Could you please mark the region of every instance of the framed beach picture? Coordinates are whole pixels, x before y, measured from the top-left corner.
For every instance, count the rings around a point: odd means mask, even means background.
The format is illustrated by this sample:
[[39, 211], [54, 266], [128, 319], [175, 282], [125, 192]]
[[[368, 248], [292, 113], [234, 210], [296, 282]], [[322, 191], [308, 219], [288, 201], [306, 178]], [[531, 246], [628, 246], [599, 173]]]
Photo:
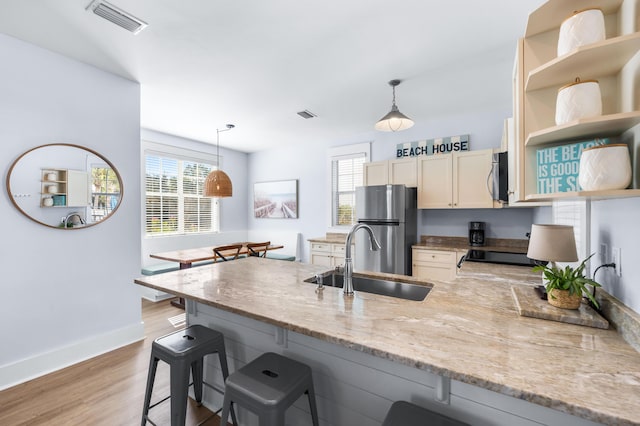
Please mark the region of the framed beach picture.
[[254, 217], [259, 218], [267, 218], [298, 219], [298, 180], [281, 180], [283, 181], [259, 182], [254, 184]]

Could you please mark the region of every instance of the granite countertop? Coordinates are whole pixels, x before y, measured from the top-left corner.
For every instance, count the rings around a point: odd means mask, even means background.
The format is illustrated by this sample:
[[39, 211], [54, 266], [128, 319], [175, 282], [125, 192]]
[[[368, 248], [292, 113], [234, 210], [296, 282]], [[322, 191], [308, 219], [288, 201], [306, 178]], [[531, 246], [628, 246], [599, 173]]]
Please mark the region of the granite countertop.
[[326, 233], [326, 235], [322, 237], [316, 237], [308, 239], [307, 241], [311, 242], [328, 243], [345, 244], [347, 234], [341, 233]]
[[518, 253], [527, 253], [528, 240], [524, 239], [509, 239], [487, 238], [484, 246], [471, 246], [468, 242], [468, 238], [464, 237], [421, 236], [420, 241], [411, 248], [433, 250], [458, 251], [465, 252], [469, 250], [496, 251]]
[[[640, 355], [613, 329], [606, 330], [518, 316], [510, 289], [511, 285], [539, 284], [539, 278], [527, 268], [492, 265], [491, 270], [469, 264], [461, 270], [461, 278], [448, 283], [436, 282], [424, 301], [416, 302], [359, 292], [352, 298], [345, 298], [339, 288], [327, 287], [317, 294], [314, 285], [303, 281], [327, 267], [255, 258], [238, 260], [136, 279], [135, 283], [180, 296], [320, 339], [484, 388], [605, 424], [640, 425]], [[414, 282], [410, 277], [382, 274], [374, 274]]]

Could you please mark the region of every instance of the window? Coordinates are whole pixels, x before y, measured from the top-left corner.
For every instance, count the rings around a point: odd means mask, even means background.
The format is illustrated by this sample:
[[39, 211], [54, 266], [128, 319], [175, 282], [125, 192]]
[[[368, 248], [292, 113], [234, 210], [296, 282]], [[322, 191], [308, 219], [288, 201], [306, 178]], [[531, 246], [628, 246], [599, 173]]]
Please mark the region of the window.
[[349, 226], [355, 223], [355, 210], [356, 206], [355, 193], [355, 188], [363, 185], [363, 167], [364, 163], [369, 161], [370, 153], [369, 155], [370, 147], [369, 143], [353, 145], [343, 147], [333, 148], [330, 152], [331, 200], [331, 226]]
[[92, 222], [96, 222], [101, 220], [112, 212], [118, 204], [121, 192], [119, 182], [116, 174], [112, 168], [105, 164], [91, 164], [92, 195], [91, 210]]
[[586, 200], [555, 200], [552, 204], [552, 211], [553, 223], [557, 224], [573, 226], [575, 236], [577, 252], [579, 260], [578, 263], [590, 255], [590, 218], [591, 216], [590, 201]]
[[165, 154], [145, 153], [145, 230], [146, 236], [180, 234], [190, 234], [219, 231], [218, 214], [218, 206], [214, 199], [201, 196], [204, 181], [209, 172], [216, 168], [212, 164], [204, 163], [197, 160], [170, 156]]

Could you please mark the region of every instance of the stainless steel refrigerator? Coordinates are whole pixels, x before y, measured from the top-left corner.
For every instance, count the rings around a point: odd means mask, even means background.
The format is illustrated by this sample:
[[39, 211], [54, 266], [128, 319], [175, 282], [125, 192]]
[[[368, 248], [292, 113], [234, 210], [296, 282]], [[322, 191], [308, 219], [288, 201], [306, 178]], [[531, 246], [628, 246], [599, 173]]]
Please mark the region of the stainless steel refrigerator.
[[356, 187], [356, 218], [358, 223], [364, 223], [370, 226], [382, 247], [380, 251], [371, 251], [368, 234], [360, 230], [354, 236], [355, 244], [354, 269], [358, 271], [366, 271], [385, 272], [406, 275], [411, 275], [411, 247], [417, 242], [417, 201], [416, 188], [408, 188], [403, 185], [377, 185], [377, 186]]

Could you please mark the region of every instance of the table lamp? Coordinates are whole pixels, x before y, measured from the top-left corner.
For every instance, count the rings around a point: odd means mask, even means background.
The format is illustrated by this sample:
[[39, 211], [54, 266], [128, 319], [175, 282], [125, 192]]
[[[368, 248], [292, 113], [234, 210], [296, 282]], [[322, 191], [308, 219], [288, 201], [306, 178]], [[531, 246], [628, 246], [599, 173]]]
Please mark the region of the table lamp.
[[533, 224], [531, 229], [530, 238], [527, 255], [531, 259], [550, 262], [552, 268], [556, 266], [554, 262], [574, 262], [578, 260], [573, 227], [565, 225], [537, 224]]

